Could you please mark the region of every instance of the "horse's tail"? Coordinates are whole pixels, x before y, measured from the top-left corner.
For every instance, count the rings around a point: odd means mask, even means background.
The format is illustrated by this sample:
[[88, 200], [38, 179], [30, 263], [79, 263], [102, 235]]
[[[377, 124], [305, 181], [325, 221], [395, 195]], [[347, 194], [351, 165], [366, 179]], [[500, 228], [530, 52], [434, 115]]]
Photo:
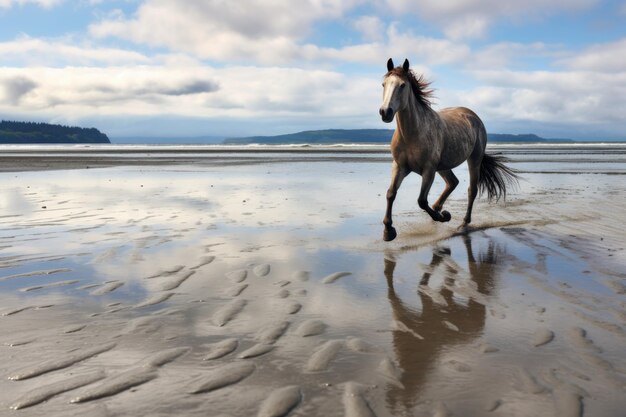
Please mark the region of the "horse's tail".
[[490, 202], [495, 199], [496, 203], [500, 198], [506, 199], [507, 185], [517, 187], [519, 177], [517, 171], [506, 166], [505, 163], [509, 162], [509, 159], [499, 153], [493, 154], [484, 153], [480, 167], [480, 172], [478, 185], [480, 194], [487, 193], [487, 197]]

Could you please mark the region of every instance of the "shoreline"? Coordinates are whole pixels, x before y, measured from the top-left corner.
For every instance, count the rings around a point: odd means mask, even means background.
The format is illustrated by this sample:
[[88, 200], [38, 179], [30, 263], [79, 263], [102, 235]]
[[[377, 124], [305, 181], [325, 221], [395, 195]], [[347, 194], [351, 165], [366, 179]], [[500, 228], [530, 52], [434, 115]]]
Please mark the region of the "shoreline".
[[[147, 146], [143, 145], [117, 145], [95, 146], [91, 145], [49, 146], [0, 146], [0, 172], [15, 172], [51, 170], [102, 168], [120, 166], [161, 166], [188, 165], [201, 167], [256, 164], [305, 162], [388, 163], [392, 161], [388, 145], [352, 145], [273, 145], [233, 146], [211, 145], [206, 146], [168, 145]], [[626, 143], [620, 146], [602, 144], [576, 145], [488, 145], [487, 152], [498, 152], [509, 158], [513, 164], [528, 164], [549, 162], [553, 164], [584, 164], [611, 165], [615, 169], [609, 170], [598, 168], [601, 173], [626, 173]], [[520, 171], [524, 173], [532, 172], [557, 173], [564, 168], [539, 171], [522, 167]], [[575, 165], [569, 172], [577, 170]]]

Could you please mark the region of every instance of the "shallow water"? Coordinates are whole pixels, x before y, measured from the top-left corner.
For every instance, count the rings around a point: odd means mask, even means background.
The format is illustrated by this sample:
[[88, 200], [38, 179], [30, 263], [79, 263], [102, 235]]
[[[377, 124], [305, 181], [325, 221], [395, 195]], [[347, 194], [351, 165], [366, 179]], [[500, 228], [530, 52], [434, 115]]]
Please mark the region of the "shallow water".
[[[606, 151], [554, 158], [548, 150], [509, 151], [524, 178], [519, 189], [511, 192], [506, 203], [488, 204], [482, 199], [475, 206], [473, 232], [461, 234], [455, 229], [464, 215], [467, 175], [462, 167], [457, 174], [462, 182], [446, 205], [454, 218], [447, 224], [434, 224], [416, 206], [419, 176], [406, 179], [396, 201], [394, 222], [400, 236], [392, 243], [383, 243], [381, 222], [390, 164], [384, 156], [345, 154], [262, 154], [254, 164], [233, 164], [231, 156], [215, 158], [212, 163], [190, 163], [153, 166], [147, 156], [138, 165], [93, 169], [0, 173], [0, 352], [0, 407], [9, 413], [9, 407], [38, 402], [13, 413], [38, 416], [95, 415], [272, 415], [290, 409], [293, 416], [511, 415], [616, 416], [624, 409], [623, 391], [626, 384], [626, 288], [624, 244], [624, 156], [619, 146], [606, 163]], [[444, 186], [438, 180], [431, 192], [431, 202]], [[219, 343], [229, 348], [213, 355]]]

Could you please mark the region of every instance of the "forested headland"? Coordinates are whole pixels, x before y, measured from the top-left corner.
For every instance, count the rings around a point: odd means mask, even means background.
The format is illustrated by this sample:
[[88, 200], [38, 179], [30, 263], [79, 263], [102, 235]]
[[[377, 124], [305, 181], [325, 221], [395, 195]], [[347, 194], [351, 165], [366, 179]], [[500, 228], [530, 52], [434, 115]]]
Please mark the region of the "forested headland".
[[67, 144], [90, 143], [111, 143], [107, 135], [94, 128], [71, 127], [54, 124], [32, 122], [0, 121], [0, 144]]

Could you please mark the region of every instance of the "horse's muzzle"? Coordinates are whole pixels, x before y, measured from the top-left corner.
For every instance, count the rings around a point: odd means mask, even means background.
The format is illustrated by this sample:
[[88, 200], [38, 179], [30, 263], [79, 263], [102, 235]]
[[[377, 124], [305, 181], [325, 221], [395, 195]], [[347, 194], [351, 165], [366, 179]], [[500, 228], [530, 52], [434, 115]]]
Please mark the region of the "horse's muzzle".
[[379, 111], [379, 113], [381, 117], [383, 122], [388, 123], [389, 123], [393, 120], [394, 114], [392, 108], [389, 107], [385, 109], [381, 107]]

